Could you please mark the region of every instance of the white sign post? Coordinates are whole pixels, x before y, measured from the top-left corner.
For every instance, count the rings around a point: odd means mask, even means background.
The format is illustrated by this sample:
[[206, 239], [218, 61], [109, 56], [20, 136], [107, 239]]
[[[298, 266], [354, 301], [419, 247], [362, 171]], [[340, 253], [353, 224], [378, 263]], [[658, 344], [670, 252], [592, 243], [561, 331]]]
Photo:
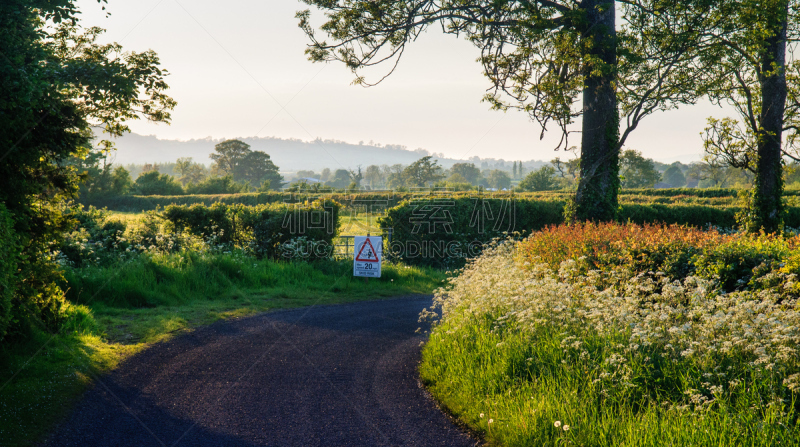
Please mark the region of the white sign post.
[[360, 236], [354, 236], [354, 253], [353, 276], [362, 277], [370, 277], [379, 278], [381, 274], [382, 244], [382, 237]]

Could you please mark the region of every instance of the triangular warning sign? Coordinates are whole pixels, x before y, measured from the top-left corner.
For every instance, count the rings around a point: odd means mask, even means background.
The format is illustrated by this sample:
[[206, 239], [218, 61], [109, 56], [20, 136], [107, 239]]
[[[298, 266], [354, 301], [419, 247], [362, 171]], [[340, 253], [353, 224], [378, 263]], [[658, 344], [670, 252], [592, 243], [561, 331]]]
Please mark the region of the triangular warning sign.
[[377, 254], [369, 238], [367, 238], [358, 253], [355, 259], [356, 261], [367, 262], [380, 262], [378, 258]]

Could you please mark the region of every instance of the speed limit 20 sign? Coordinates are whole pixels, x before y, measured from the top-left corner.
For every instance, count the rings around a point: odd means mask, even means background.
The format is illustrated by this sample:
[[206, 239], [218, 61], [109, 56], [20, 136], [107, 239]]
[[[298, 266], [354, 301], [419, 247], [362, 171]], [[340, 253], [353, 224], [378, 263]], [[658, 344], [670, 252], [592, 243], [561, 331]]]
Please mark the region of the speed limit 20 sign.
[[382, 242], [382, 237], [358, 236], [354, 236], [354, 254], [353, 275], [361, 277], [374, 277], [376, 278], [381, 276]]

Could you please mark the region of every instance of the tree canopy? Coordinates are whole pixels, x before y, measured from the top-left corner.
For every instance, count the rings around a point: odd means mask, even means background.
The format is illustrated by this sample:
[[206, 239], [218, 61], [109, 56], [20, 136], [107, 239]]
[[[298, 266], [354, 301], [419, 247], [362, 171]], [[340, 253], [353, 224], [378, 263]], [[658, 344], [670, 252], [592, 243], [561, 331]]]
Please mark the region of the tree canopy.
[[555, 177], [556, 170], [550, 166], [544, 166], [538, 170], [530, 172], [520, 183], [517, 188], [521, 191], [545, 191], [552, 190], [557, 188], [557, 184], [554, 177]]
[[626, 188], [647, 188], [651, 187], [660, 180], [661, 175], [656, 169], [653, 160], [644, 158], [639, 151], [631, 150], [625, 150], [620, 157], [620, 173], [622, 180], [622, 186]]
[[800, 35], [800, 2], [789, 0], [741, 0], [734, 2], [719, 2], [718, 9], [730, 19], [713, 28], [715, 48], [713, 55], [716, 62], [708, 77], [709, 96], [714, 103], [732, 105], [739, 118], [709, 118], [704, 137], [705, 150], [711, 158], [736, 168], [747, 169], [756, 175], [743, 224], [751, 231], [781, 231], [784, 209], [781, 197], [783, 189], [782, 166], [784, 158], [799, 160], [798, 133], [800, 126], [800, 61], [794, 60], [792, 52], [787, 52], [787, 43], [796, 41]]
[[[703, 31], [721, 16], [708, 14], [714, 1], [608, 0], [536, 0], [520, 2], [437, 0], [388, 1], [303, 0], [325, 11], [327, 20], [320, 28], [333, 42], [317, 39], [309, 10], [297, 12], [301, 27], [312, 41], [307, 53], [312, 61], [341, 61], [356, 74], [355, 84], [374, 85], [366, 80], [360, 70], [388, 61], [391, 75], [408, 43], [416, 40], [429, 26], [437, 25], [446, 33], [465, 37], [481, 50], [480, 62], [490, 83], [490, 92], [484, 98], [497, 109], [515, 108], [529, 114], [541, 127], [543, 134], [552, 123], [562, 132], [558, 148], [567, 148], [575, 119], [581, 115], [581, 177], [574, 203], [569, 209], [575, 218], [612, 219], [617, 209], [618, 159], [621, 146], [643, 118], [657, 110], [695, 101], [701, 93], [695, 86], [709, 60], [696, 57], [706, 46], [707, 35]], [[616, 4], [621, 5], [622, 21], [618, 27]], [[625, 128], [620, 130], [619, 111], [623, 113]]]
[[[161, 68], [155, 52], [124, 52], [119, 44], [97, 44], [100, 28], [81, 29], [77, 22], [78, 10], [73, 0], [4, 0], [0, 5], [0, 143], [0, 200], [12, 216], [22, 255], [16, 269], [13, 304], [18, 331], [30, 317], [52, 326], [59, 320], [61, 296], [58, 286], [58, 270], [46, 254], [53, 242], [60, 240], [70, 221], [62, 213], [62, 200], [77, 192], [80, 172], [73, 159], [87, 156], [92, 150], [93, 126], [115, 137], [128, 130], [126, 122], [140, 118], [168, 123], [175, 101], [164, 93], [168, 87], [163, 78], [168, 74]], [[111, 142], [103, 141], [99, 150], [110, 150]]]
[[215, 152], [209, 156], [215, 163], [213, 171], [222, 176], [229, 175], [237, 182], [248, 183], [256, 188], [266, 181], [271, 189], [279, 189], [284, 178], [279, 174], [279, 169], [271, 160], [269, 155], [261, 151], [254, 151], [250, 149], [250, 145], [239, 140], [227, 140], [215, 145]]

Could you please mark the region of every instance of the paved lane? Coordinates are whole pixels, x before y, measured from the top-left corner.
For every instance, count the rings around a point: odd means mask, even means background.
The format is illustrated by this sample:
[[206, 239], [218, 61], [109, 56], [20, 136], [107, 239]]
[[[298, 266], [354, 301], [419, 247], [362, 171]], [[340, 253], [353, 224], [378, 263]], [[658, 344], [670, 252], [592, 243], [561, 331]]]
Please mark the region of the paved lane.
[[270, 313], [234, 321], [220, 322], [153, 347], [127, 361], [90, 390], [61, 427], [45, 445], [54, 446], [472, 446], [477, 444], [439, 411], [418, 383], [416, 370], [422, 337], [416, 333], [418, 312], [432, 303], [428, 295]]

